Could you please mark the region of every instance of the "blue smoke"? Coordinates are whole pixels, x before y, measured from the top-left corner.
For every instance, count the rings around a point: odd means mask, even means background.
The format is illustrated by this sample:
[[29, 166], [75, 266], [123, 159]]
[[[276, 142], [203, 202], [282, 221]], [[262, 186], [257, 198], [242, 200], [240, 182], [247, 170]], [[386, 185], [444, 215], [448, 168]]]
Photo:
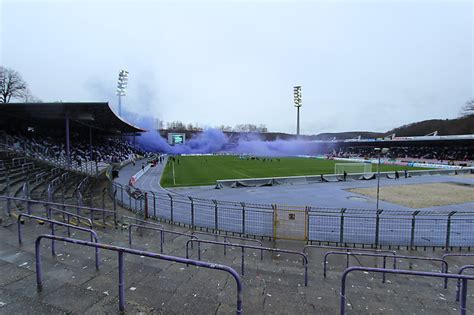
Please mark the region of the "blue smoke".
[[239, 139], [231, 141], [221, 130], [215, 129], [208, 129], [187, 140], [185, 144], [173, 146], [169, 145], [166, 139], [161, 136], [154, 125], [153, 119], [141, 117], [132, 114], [126, 113], [125, 116], [129, 122], [142, 128], [148, 130], [136, 138], [136, 144], [142, 149], [147, 151], [171, 154], [204, 154], [222, 152], [222, 151], [239, 154], [248, 154], [260, 156], [283, 156], [312, 155], [317, 154], [317, 146], [313, 141], [297, 140], [284, 140], [278, 139], [274, 141], [265, 141], [260, 138], [258, 134], [243, 134]]

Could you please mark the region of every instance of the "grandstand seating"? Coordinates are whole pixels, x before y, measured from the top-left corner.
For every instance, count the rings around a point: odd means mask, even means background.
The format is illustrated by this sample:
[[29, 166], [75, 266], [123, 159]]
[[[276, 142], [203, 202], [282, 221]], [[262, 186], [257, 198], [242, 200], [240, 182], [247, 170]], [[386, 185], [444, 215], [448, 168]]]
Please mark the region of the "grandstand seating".
[[[437, 147], [439, 148], [417, 146], [419, 147], [395, 147], [390, 149], [384, 156], [385, 158], [394, 159], [399, 159], [403, 161], [414, 162], [439, 163], [446, 164], [471, 164], [474, 160], [474, 148], [470, 147]], [[334, 157], [341, 157], [348, 158], [352, 157], [377, 158], [377, 154], [373, 148], [363, 147], [342, 147], [329, 156]]]
[[[111, 163], [120, 163], [134, 159], [139, 154], [145, 154], [140, 150], [135, 148], [126, 142], [121, 141], [117, 139], [97, 139], [92, 146], [81, 138], [77, 138], [70, 150], [71, 162], [70, 168], [84, 173], [93, 174], [102, 171]], [[9, 134], [4, 131], [0, 131], [0, 138], [4, 141], [0, 144], [4, 149], [13, 150], [18, 153], [54, 164], [63, 167], [67, 167], [65, 144], [50, 137], [44, 137], [19, 134]], [[92, 157], [90, 150], [92, 147]]]

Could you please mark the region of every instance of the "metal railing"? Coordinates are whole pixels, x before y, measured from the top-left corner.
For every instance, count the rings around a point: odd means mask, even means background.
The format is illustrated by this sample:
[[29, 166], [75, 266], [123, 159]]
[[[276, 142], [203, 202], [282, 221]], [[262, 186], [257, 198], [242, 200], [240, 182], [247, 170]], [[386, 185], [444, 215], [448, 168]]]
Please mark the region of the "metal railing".
[[[96, 212], [101, 213], [105, 215], [112, 215], [114, 222], [115, 226], [117, 226], [117, 214], [116, 209], [110, 210], [79, 205], [70, 204], [47, 201], [22, 198], [14, 197], [10, 196], [0, 195], [0, 199], [6, 199], [7, 203], [7, 211], [11, 210], [8, 204], [10, 201], [15, 200], [13, 201], [27, 202], [31, 204], [36, 204], [41, 205], [45, 207], [45, 215], [48, 216], [49, 214], [49, 208], [54, 206], [59, 207], [76, 209], [79, 217], [80, 210], [86, 210], [92, 212]], [[90, 220], [93, 221], [93, 219]]]
[[[186, 258], [189, 258], [189, 244], [196, 242], [198, 243], [198, 256], [198, 260], [201, 260], [201, 248], [199, 244], [203, 243], [223, 246], [236, 247], [241, 248], [241, 274], [244, 275], [245, 271], [244, 264], [245, 266], [245, 249], [252, 249], [271, 252], [284, 253], [297, 255], [301, 256], [303, 260], [304, 270], [304, 283], [307, 287], [308, 279], [308, 259], [305, 253], [285, 249], [271, 248], [240, 244], [214, 241], [198, 239], [191, 239], [186, 242]], [[263, 257], [260, 258], [263, 259]]]
[[150, 226], [146, 226], [132, 223], [133, 224], [129, 224], [128, 231], [128, 238], [130, 248], [132, 245], [132, 227], [135, 227], [141, 229], [151, 230], [160, 232], [160, 253], [164, 253], [163, 252], [164, 234], [167, 233], [169, 234], [181, 236], [188, 237], [191, 239], [198, 239], [197, 237], [191, 234], [169, 230], [162, 228]]
[[[440, 273], [447, 273], [448, 268], [448, 264], [445, 260], [441, 258], [429, 257], [411, 256], [401, 255], [379, 254], [375, 253], [366, 253], [348, 252], [344, 252], [330, 251], [325, 253], [323, 263], [323, 274], [325, 279], [327, 275], [327, 271], [328, 259], [330, 255], [345, 255], [348, 257], [352, 256], [367, 257], [379, 257], [383, 259], [383, 265], [382, 269], [386, 269], [386, 259], [388, 258], [393, 259], [393, 269], [396, 269], [396, 260], [401, 259], [420, 261], [440, 262], [441, 266]], [[383, 274], [382, 283], [385, 283], [385, 274]], [[444, 288], [447, 288], [447, 279], [445, 279]]]
[[[37, 216], [22, 213], [18, 215], [17, 224], [18, 241], [21, 246], [22, 242], [22, 233], [21, 224], [22, 226], [21, 219], [22, 217], [26, 217], [40, 221], [50, 223], [51, 235], [55, 235], [55, 226], [62, 226], [67, 227], [69, 232], [69, 229], [73, 229], [90, 233], [91, 241], [98, 243], [99, 239], [97, 233], [91, 229], [86, 228], [73, 225]], [[99, 251], [97, 247], [95, 250], [95, 264], [97, 271], [99, 268]], [[56, 241], [52, 240], [51, 250], [54, 257], [56, 255], [55, 246], [55, 242]]]
[[303, 248], [303, 253], [308, 254], [308, 250], [312, 248], [315, 249], [325, 249], [342, 251], [355, 252], [366, 252], [379, 253], [383, 253], [393, 255], [397, 255], [396, 251], [388, 250], [377, 249], [365, 248], [343, 247], [336, 246], [318, 245], [305, 245]]
[[[230, 240], [238, 240], [244, 242], [256, 243], [259, 247], [264, 247], [262, 242], [260, 240], [248, 238], [240, 237], [225, 235], [210, 233], [195, 231], [193, 231], [189, 232], [193, 235], [197, 234], [198, 235], [204, 235], [214, 237], [216, 238], [216, 241], [219, 237], [224, 239], [224, 243], [231, 243], [227, 241]], [[261, 250], [261, 261], [263, 258], [263, 250]], [[224, 255], [226, 255], [226, 246], [224, 246]]]
[[360, 245], [378, 248], [384, 246], [403, 246], [411, 249], [431, 247], [438, 247], [448, 249], [455, 247], [469, 248], [474, 245], [474, 209], [462, 211], [442, 210], [389, 210], [330, 208], [304, 206], [290, 206], [223, 201], [197, 198], [174, 194], [144, 191], [130, 186], [112, 182], [109, 191], [111, 197], [124, 207], [141, 214], [146, 218], [151, 218], [190, 227], [195, 230], [231, 233], [238, 236], [248, 236], [272, 239], [296, 239], [318, 244], [327, 243], [347, 247]]
[[[123, 224], [125, 224], [125, 219], [129, 221], [135, 221], [135, 224], [138, 224], [138, 222], [152, 225], [153, 226], [161, 228], [164, 228], [164, 226], [155, 222], [147, 220], [144, 220], [128, 216], [124, 215], [123, 214], [120, 218], [121, 226], [123, 229]], [[128, 224], [130, 224], [131, 223], [126, 223]]]
[[[459, 280], [461, 279], [457, 279], [456, 292], [456, 302], [459, 302], [461, 281]], [[465, 265], [460, 268], [458, 272], [459, 275], [463, 274], [464, 271], [470, 269], [474, 269], [474, 265]]]
[[369, 273], [371, 272], [380, 273], [386, 274], [386, 273], [402, 275], [406, 275], [428, 277], [432, 277], [448, 279], [450, 278], [457, 279], [461, 280], [462, 284], [461, 294], [460, 313], [462, 315], [466, 315], [467, 311], [467, 288], [468, 280], [474, 280], [474, 276], [461, 275], [457, 274], [442, 273], [426, 272], [409, 270], [387, 269], [380, 268], [360, 267], [350, 267], [344, 271], [342, 275], [340, 295], [340, 315], [345, 315], [346, 299], [346, 287], [347, 277], [350, 273], [358, 271]]
[[243, 304], [242, 300], [243, 296], [243, 286], [240, 277], [236, 271], [230, 267], [218, 264], [204, 262], [196, 260], [164, 255], [151, 252], [131, 249], [117, 246], [91, 242], [68, 238], [51, 235], [41, 235], [36, 239], [35, 246], [35, 262], [37, 287], [38, 291], [42, 291], [43, 284], [43, 280], [41, 256], [41, 239], [48, 239], [66, 242], [79, 245], [118, 252], [119, 295], [119, 310], [123, 312], [125, 309], [125, 290], [124, 267], [124, 263], [123, 254], [129, 254], [148, 257], [161, 260], [172, 261], [178, 263], [197, 266], [204, 268], [224, 271], [230, 274], [235, 279], [237, 286], [236, 311], [237, 315], [242, 314]]
[[81, 224], [81, 220], [85, 221], [89, 224], [87, 225], [91, 228], [94, 228], [94, 224], [92, 220], [89, 218], [79, 215], [63, 210], [55, 208], [56, 207], [48, 207], [48, 218], [52, 218], [53, 211], [62, 214], [63, 221], [64, 221], [69, 224], [71, 224], [71, 220], [70, 219], [71, 217], [76, 218], [77, 222], [77, 224]]

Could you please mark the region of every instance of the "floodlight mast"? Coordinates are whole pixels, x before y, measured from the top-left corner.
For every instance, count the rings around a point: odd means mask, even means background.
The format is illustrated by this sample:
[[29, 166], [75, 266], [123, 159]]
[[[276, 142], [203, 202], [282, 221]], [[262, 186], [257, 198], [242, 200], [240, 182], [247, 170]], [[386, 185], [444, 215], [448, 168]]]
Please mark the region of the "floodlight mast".
[[119, 73], [118, 77], [117, 92], [119, 107], [119, 115], [121, 116], [122, 114], [121, 97], [126, 95], [126, 89], [128, 81], [128, 76], [129, 72], [125, 70], [120, 70]]
[[300, 108], [302, 105], [302, 99], [301, 90], [301, 86], [294, 86], [294, 105], [297, 109], [297, 136], [301, 135], [300, 134]]

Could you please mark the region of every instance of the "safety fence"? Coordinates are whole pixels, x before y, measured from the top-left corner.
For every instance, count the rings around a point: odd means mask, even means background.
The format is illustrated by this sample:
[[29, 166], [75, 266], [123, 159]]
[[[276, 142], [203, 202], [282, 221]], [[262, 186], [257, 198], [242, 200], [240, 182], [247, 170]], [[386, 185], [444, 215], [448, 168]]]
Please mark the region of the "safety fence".
[[53, 235], [40, 235], [35, 242], [35, 264], [37, 287], [38, 291], [42, 291], [43, 287], [43, 272], [41, 254], [41, 239], [49, 239], [53, 241], [59, 241], [69, 243], [76, 245], [91, 247], [97, 249], [101, 249], [109, 251], [113, 251], [118, 253], [118, 281], [119, 309], [122, 313], [125, 309], [125, 273], [124, 254], [133, 255], [184, 264], [191, 265], [203, 268], [226, 272], [234, 278], [237, 287], [236, 302], [236, 314], [242, 314], [242, 308], [243, 286], [241, 278], [235, 270], [227, 266], [213, 263], [209, 263], [196, 260], [171, 256], [117, 246], [99, 243], [85, 241], [71, 238], [61, 237]]
[[405, 246], [410, 248], [423, 247], [440, 247], [449, 249], [455, 247], [470, 247], [474, 245], [474, 211], [469, 209], [463, 211], [437, 210], [386, 210], [337, 208], [326, 208], [306, 206], [287, 206], [272, 204], [261, 204], [203, 199], [174, 194], [143, 191], [128, 185], [121, 185], [112, 181], [108, 192], [122, 206], [149, 218], [208, 231], [230, 233], [242, 236], [275, 239], [303, 240], [311, 243], [345, 245], [367, 245], [372, 247], [389, 246]]
[[460, 315], [467, 315], [467, 297], [468, 281], [474, 280], [474, 276], [471, 276], [459, 274], [441, 273], [408, 270], [390, 269], [379, 268], [363, 267], [350, 267], [343, 272], [342, 277], [340, 293], [340, 315], [346, 314], [346, 302], [347, 296], [346, 292], [347, 282], [347, 278], [350, 273], [357, 272], [363, 272], [363, 274], [372, 276], [369, 273], [382, 273], [383, 275], [388, 274], [403, 275], [415, 277], [425, 277], [451, 279], [456, 279], [461, 281], [462, 286], [460, 296]]

